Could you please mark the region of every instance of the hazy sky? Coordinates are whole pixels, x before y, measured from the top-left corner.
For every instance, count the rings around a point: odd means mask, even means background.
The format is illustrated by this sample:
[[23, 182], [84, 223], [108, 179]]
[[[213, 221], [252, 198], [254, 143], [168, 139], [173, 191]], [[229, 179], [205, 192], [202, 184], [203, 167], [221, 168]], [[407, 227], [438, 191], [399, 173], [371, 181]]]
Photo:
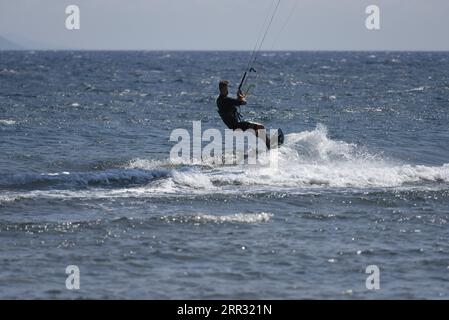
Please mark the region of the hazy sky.
[[[277, 0], [0, 0], [0, 35], [14, 41], [51, 48], [94, 49], [177, 49], [200, 50], [249, 50], [253, 48], [268, 12]], [[279, 50], [449, 50], [449, 0], [282, 0], [272, 28], [263, 48]], [[81, 30], [70, 31], [65, 28], [65, 7], [71, 4], [79, 5], [81, 13]], [[365, 8], [372, 3], [380, 7], [380, 31], [370, 31], [365, 28]], [[283, 32], [279, 32], [285, 24]]]

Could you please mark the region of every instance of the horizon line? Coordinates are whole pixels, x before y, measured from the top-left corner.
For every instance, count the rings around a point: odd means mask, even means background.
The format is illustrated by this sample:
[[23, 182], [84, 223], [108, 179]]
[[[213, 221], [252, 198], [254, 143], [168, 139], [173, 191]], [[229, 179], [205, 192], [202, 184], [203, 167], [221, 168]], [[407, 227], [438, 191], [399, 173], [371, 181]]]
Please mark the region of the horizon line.
[[[23, 48], [17, 49], [0, 49], [0, 51], [7, 52], [5, 51], [12, 52], [40, 51], [55, 52], [124, 52], [250, 52], [254, 50], [244, 49], [69, 49], [65, 48], [61, 49], [40, 49], [42, 48], [34, 49]], [[282, 53], [295, 52], [418, 52], [428, 53], [433, 52], [442, 53], [449, 52], [449, 49], [435, 49], [431, 50], [427, 49], [278, 49], [272, 50], [260, 50], [259, 52], [277, 53], [276, 52]]]

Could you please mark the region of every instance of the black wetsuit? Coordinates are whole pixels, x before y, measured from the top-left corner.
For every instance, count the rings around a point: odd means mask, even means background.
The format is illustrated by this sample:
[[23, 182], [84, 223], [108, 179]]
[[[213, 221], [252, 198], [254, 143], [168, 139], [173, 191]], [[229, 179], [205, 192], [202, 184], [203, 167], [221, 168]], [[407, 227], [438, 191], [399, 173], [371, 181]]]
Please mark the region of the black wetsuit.
[[[256, 136], [258, 136], [258, 130], [264, 129], [264, 126], [260, 124], [247, 121], [242, 121], [242, 117], [237, 108], [238, 107], [246, 104], [246, 101], [230, 98], [221, 94], [217, 99], [218, 112], [223, 121], [229, 128], [233, 130], [240, 129], [244, 131], [251, 129], [255, 131]], [[267, 148], [270, 149], [270, 139], [268, 135], [265, 135], [265, 140]], [[283, 136], [282, 139], [283, 142]]]
[[247, 103], [241, 100], [235, 99], [222, 95], [220, 95], [217, 99], [218, 112], [220, 116], [223, 121], [229, 128], [233, 130], [240, 129], [244, 131], [255, 126], [252, 122], [242, 121], [242, 117], [237, 108], [238, 107]]

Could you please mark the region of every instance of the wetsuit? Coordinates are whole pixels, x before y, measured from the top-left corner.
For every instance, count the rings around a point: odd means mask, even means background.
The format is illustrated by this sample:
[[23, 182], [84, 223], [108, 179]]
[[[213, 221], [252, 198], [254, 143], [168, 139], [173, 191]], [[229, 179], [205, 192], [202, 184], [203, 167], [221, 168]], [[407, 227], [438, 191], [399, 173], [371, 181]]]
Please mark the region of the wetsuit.
[[240, 129], [243, 131], [250, 129], [256, 130], [260, 128], [261, 125], [253, 123], [246, 121], [241, 121], [242, 117], [237, 108], [239, 106], [244, 105], [247, 103], [241, 100], [235, 99], [222, 95], [220, 95], [217, 99], [218, 112], [223, 121], [228, 127], [233, 130]]

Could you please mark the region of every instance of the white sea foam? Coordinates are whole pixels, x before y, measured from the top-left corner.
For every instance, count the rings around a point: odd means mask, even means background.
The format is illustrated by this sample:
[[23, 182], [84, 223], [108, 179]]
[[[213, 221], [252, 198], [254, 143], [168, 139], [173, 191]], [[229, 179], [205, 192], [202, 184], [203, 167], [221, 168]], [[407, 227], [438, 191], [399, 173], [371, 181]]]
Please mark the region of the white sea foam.
[[2, 119], [0, 119], [0, 125], [12, 125], [16, 124], [16, 121], [12, 120]]
[[260, 213], [242, 213], [227, 215], [219, 215], [201, 214], [182, 216], [176, 216], [162, 217], [162, 219], [167, 221], [174, 222], [192, 222], [205, 223], [209, 222], [218, 223], [259, 223], [268, 222], [273, 215], [269, 213], [262, 212]]
[[[174, 191], [178, 187], [190, 187], [194, 189], [201, 189], [211, 192], [231, 191], [240, 192], [251, 191], [251, 186], [255, 186], [259, 191], [262, 186], [267, 191], [274, 191], [278, 188], [285, 187], [305, 188], [310, 187], [353, 187], [358, 188], [393, 187], [400, 187], [408, 184], [414, 187], [427, 182], [444, 183], [449, 183], [449, 163], [441, 166], [430, 166], [393, 163], [382, 159], [381, 156], [367, 152], [353, 144], [334, 140], [328, 137], [327, 129], [323, 126], [318, 126], [315, 130], [289, 134], [286, 137], [285, 145], [280, 148], [279, 167], [275, 168], [260, 166], [217, 166], [209, 169], [193, 170], [176, 170], [167, 178], [171, 180], [170, 190]], [[246, 188], [241, 188], [242, 184]]]
[[18, 74], [18, 72], [16, 70], [12, 69], [4, 69], [0, 70], [0, 75], [9, 75]]
[[[22, 174], [0, 177], [1, 185], [11, 186], [20, 185], [34, 189], [26, 192], [11, 191], [2, 195], [1, 203], [27, 198], [128, 198], [135, 197], [139, 198], [168, 196], [179, 197], [194, 195], [221, 194], [236, 194], [272, 192], [306, 193], [312, 191], [316, 192], [328, 188], [346, 188], [371, 189], [376, 188], [447, 189], [449, 181], [449, 164], [434, 166], [403, 164], [385, 160], [379, 155], [373, 154], [353, 144], [331, 139], [324, 126], [318, 126], [314, 130], [288, 134], [284, 144], [279, 150], [278, 167], [247, 165], [224, 166], [220, 165], [209, 165], [171, 164], [167, 161], [136, 159], [122, 168], [98, 172], [46, 174], [42, 175], [30, 174]], [[95, 188], [68, 190], [65, 186], [90, 186]], [[41, 189], [42, 184], [51, 190]], [[269, 151], [265, 156], [269, 157], [273, 156]]]
[[421, 86], [419, 87], [413, 88], [408, 91], [413, 92], [419, 91], [417, 92], [423, 91], [427, 88], [429, 87], [425, 86]]

